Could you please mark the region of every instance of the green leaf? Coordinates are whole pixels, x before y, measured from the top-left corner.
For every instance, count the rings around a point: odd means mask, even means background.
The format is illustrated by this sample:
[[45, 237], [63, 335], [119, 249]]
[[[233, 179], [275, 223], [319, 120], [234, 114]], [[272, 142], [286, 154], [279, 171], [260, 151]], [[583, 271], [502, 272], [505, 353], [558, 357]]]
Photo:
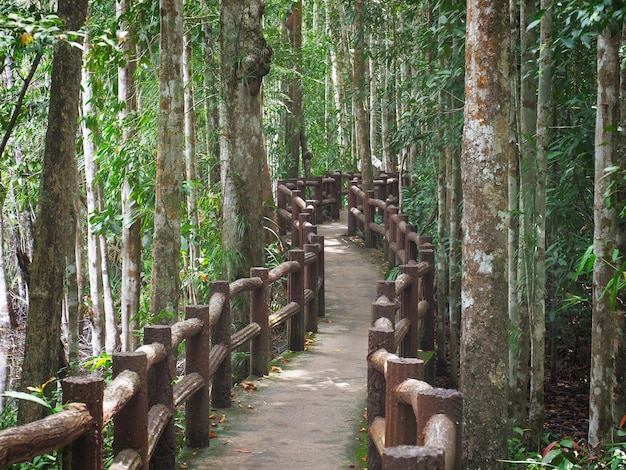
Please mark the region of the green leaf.
[[14, 391], [7, 391], [2, 394], [4, 396], [32, 402], [39, 404], [47, 409], [52, 409], [49, 403], [43, 399], [30, 394], [24, 392]]

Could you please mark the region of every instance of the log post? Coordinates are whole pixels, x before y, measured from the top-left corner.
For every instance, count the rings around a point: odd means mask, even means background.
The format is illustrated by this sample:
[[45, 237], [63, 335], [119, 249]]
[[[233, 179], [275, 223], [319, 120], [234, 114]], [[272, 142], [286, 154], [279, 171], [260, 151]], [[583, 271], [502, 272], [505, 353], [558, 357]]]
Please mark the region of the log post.
[[176, 438], [174, 424], [174, 412], [172, 370], [173, 366], [171, 362], [172, 356], [171, 329], [170, 325], [149, 325], [144, 328], [144, 344], [160, 343], [164, 346], [166, 353], [165, 359], [154, 364], [149, 371], [148, 392], [150, 408], [156, 405], [164, 405], [170, 413], [170, 418], [154, 448], [150, 462], [150, 468], [154, 470], [168, 470], [174, 468], [176, 451]]
[[301, 198], [302, 192], [298, 190], [292, 190], [291, 203], [292, 224], [291, 231], [292, 236], [291, 245], [293, 247], [300, 247], [299, 230], [299, 215], [301, 210], [299, 205], [296, 201], [297, 198]]
[[205, 305], [191, 305], [186, 307], [185, 314], [186, 319], [198, 318], [204, 323], [200, 332], [186, 340], [186, 374], [197, 373], [203, 377], [204, 385], [188, 399], [185, 406], [186, 436], [186, 445], [193, 448], [205, 447], [209, 445], [209, 433], [210, 429], [209, 410], [210, 406], [209, 399], [209, 385], [210, 381], [209, 370], [210, 334], [209, 323], [209, 307]]
[[315, 215], [316, 213], [315, 222], [313, 223], [319, 224], [323, 224], [323, 201], [324, 197], [323, 190], [323, 176], [315, 176], [316, 185], [314, 189], [314, 198], [316, 206]]
[[148, 451], [148, 380], [147, 357], [144, 352], [122, 352], [113, 354], [113, 379], [126, 369], [138, 374], [141, 385], [137, 392], [114, 418], [114, 433], [113, 450], [115, 455], [128, 448], [133, 449], [140, 455], [142, 464], [140, 468], [144, 470], [148, 470], [149, 466]]
[[[318, 266], [317, 261], [306, 266], [304, 270], [304, 277], [305, 289], [311, 290], [314, 294], [312, 299], [306, 304], [305, 311], [305, 328], [307, 332], [309, 331], [315, 333], [318, 331], [318, 294], [317, 290], [318, 280]], [[304, 253], [314, 253], [317, 259], [319, 247], [317, 244], [304, 244]]]
[[383, 468], [386, 470], [445, 470], [444, 461], [444, 454], [443, 450], [438, 448], [402, 445], [384, 449], [383, 458]]
[[292, 351], [304, 351], [305, 327], [304, 314], [305, 310], [304, 305], [304, 251], [297, 249], [293, 249], [289, 251], [289, 261], [297, 261], [301, 268], [296, 272], [290, 273], [288, 277], [288, 301], [297, 303], [300, 311], [289, 320], [289, 346]]
[[253, 267], [250, 271], [250, 276], [258, 278], [262, 280], [263, 284], [262, 286], [250, 292], [250, 323], [256, 322], [261, 328], [260, 332], [256, 337], [251, 340], [250, 349], [250, 368], [251, 374], [260, 377], [269, 374], [269, 368], [271, 345], [271, 333], [269, 323], [269, 303], [270, 299], [269, 282], [269, 269], [262, 267]]
[[[374, 442], [369, 433], [369, 430], [376, 417], [385, 417], [385, 411], [386, 383], [384, 373], [380, 372], [370, 364], [368, 360], [367, 377], [367, 409], [368, 429], [367, 442], [368, 446], [367, 455], [367, 468], [370, 470], [381, 470], [381, 458]], [[393, 351], [395, 338], [393, 329], [387, 328], [371, 327], [368, 331], [368, 358], [375, 352], [382, 348], [388, 351]]]
[[93, 419], [91, 431], [79, 437], [63, 449], [63, 469], [88, 469], [99, 470], [103, 468], [103, 438], [102, 434], [103, 422], [103, 402], [104, 382], [102, 378], [84, 377], [69, 377], [62, 381], [63, 404], [72, 402], [85, 404]]
[[325, 271], [324, 248], [324, 236], [318, 235], [314, 235], [312, 238], [313, 243], [316, 243], [319, 247], [317, 255], [317, 267], [319, 282], [319, 288], [317, 291], [317, 305], [318, 309], [317, 314], [318, 317], [325, 317]]
[[336, 172], [332, 176], [335, 182], [333, 187], [334, 191], [332, 196], [336, 201], [332, 207], [332, 218], [337, 221], [340, 217], [340, 210], [342, 206], [343, 199], [342, 192], [342, 178], [341, 173]]
[[221, 345], [226, 347], [226, 353], [225, 358], [216, 370], [213, 377], [212, 388], [212, 406], [216, 408], [225, 408], [230, 407], [231, 403], [232, 376], [231, 353], [230, 341], [231, 333], [230, 306], [230, 287], [227, 281], [220, 280], [211, 282], [210, 287], [210, 294], [222, 293], [226, 298], [221, 314], [218, 319], [211, 332], [211, 341], [212, 347]]
[[397, 220], [398, 210], [394, 205], [388, 209], [388, 226], [387, 230], [388, 236], [387, 236], [389, 245], [390, 245], [386, 258], [389, 264], [389, 267], [392, 268], [397, 265], [396, 258], [396, 253], [398, 249], [397, 242], [397, 233], [398, 229], [397, 225], [398, 219]]
[[425, 300], [429, 303], [430, 307], [423, 320], [424, 331], [422, 336], [421, 349], [428, 351], [434, 351], [434, 333], [436, 328], [434, 310], [434, 270], [435, 262], [433, 246], [430, 244], [420, 245], [419, 254], [419, 261], [428, 263], [431, 267], [427, 274], [420, 278], [420, 284], [421, 300]]
[[407, 228], [406, 232], [405, 245], [404, 250], [405, 248], [405, 265], [412, 261], [417, 260], [418, 254], [418, 250], [417, 246], [410, 238], [408, 235], [410, 232], [417, 233], [417, 226], [413, 224], [408, 224], [407, 222], [406, 228]]
[[402, 297], [400, 301], [401, 317], [410, 319], [410, 327], [408, 332], [400, 347], [401, 357], [417, 357], [417, 353], [419, 348], [419, 328], [418, 305], [420, 298], [418, 271], [418, 266], [411, 264], [400, 265], [400, 272], [409, 275], [411, 279], [411, 285], [402, 292]]
[[376, 248], [376, 236], [375, 232], [371, 228], [371, 224], [373, 224], [375, 219], [375, 207], [370, 205], [369, 201], [374, 198], [374, 191], [370, 190], [365, 191], [365, 195], [363, 203], [364, 221], [364, 228], [365, 248]]
[[279, 227], [279, 235], [284, 236], [287, 232], [287, 222], [284, 218], [280, 216], [280, 209], [287, 211], [287, 196], [279, 188], [287, 183], [284, 179], [279, 179], [277, 182], [277, 188], [276, 192], [277, 202], [278, 221]]
[[[379, 318], [388, 318], [395, 329], [395, 319], [396, 307], [395, 303], [386, 296], [382, 295], [375, 300], [371, 305], [371, 322], [372, 326]], [[388, 351], [393, 353], [394, 349], [393, 346]]]
[[355, 236], [357, 232], [357, 220], [356, 216], [352, 212], [352, 208], [357, 209], [357, 197], [352, 190], [352, 186], [357, 186], [356, 180], [352, 180], [348, 185], [348, 236]]
[[408, 215], [402, 214], [398, 214], [397, 218], [396, 237], [396, 255], [395, 259], [394, 266], [407, 263], [405, 248], [406, 242], [406, 230], [408, 222]]
[[412, 406], [404, 403], [400, 403], [397, 397], [397, 388], [405, 379], [414, 379], [423, 380], [424, 363], [422, 360], [410, 358], [392, 358], [387, 361], [386, 381], [387, 380], [385, 419], [385, 447], [392, 447], [400, 445], [414, 445], [417, 441], [417, 435], [416, 418]]

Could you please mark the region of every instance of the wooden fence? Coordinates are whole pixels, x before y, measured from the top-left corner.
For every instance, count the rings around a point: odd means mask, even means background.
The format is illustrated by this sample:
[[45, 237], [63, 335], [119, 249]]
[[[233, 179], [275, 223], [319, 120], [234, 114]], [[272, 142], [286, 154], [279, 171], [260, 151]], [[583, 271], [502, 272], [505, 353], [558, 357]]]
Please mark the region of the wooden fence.
[[[316, 234], [316, 227], [303, 215], [299, 226], [301, 247], [289, 251], [288, 260], [271, 270], [260, 267], [251, 269], [250, 277], [231, 282], [215, 281], [211, 283], [209, 305], [186, 306], [185, 319], [171, 326], [147, 326], [144, 330], [144, 345], [133, 352], [113, 354], [113, 381], [105, 386], [102, 379], [90, 377], [72, 377], [62, 381], [63, 400], [66, 405], [63, 411], [29, 424], [0, 431], [0, 467], [24, 461], [63, 447], [63, 469], [103, 469], [103, 427], [113, 420], [113, 469], [172, 469], [175, 465], [175, 447], [174, 410], [185, 402], [185, 441], [189, 447], [204, 447], [209, 445], [209, 386], [211, 382], [211, 404], [218, 408], [230, 406], [232, 384], [231, 367], [231, 351], [250, 341], [250, 372], [258, 376], [267, 375], [271, 356], [270, 330], [288, 321], [289, 348], [294, 351], [304, 351], [306, 331], [317, 331], [317, 317], [324, 314], [324, 238]], [[250, 324], [231, 335], [230, 299], [246, 292], [250, 294]], [[287, 277], [287, 303], [275, 313], [270, 311], [270, 285]], [[184, 376], [173, 386], [173, 354], [185, 340], [186, 368]]]

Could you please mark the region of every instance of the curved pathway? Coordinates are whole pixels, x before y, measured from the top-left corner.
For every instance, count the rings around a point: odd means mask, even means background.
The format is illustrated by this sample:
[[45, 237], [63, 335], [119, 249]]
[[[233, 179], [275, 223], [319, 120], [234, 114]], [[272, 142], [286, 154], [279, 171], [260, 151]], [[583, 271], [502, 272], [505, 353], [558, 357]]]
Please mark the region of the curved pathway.
[[178, 462], [178, 468], [213, 470], [248, 469], [288, 470], [295, 469], [332, 470], [364, 467], [365, 463], [356, 461], [355, 449], [365, 406], [366, 390], [366, 376], [367, 333], [370, 322], [371, 303], [375, 300], [376, 282], [382, 278], [381, 264], [371, 251], [360, 248], [347, 241], [346, 211], [342, 211], [342, 220], [318, 226], [318, 233], [325, 236], [326, 317], [319, 320], [319, 330], [307, 351], [281, 365], [282, 372], [271, 372], [268, 377], [252, 382], [256, 390], [245, 390], [239, 386], [235, 392], [231, 408], [214, 410], [218, 423], [214, 430], [216, 437], [212, 439], [208, 448], [200, 450], [185, 449]]

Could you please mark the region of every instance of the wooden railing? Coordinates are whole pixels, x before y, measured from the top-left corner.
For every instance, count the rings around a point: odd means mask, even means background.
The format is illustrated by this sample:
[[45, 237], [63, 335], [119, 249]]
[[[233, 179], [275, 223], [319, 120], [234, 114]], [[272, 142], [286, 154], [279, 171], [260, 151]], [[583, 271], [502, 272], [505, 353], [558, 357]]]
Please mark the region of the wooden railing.
[[[324, 313], [324, 239], [316, 234], [316, 227], [302, 217], [302, 248], [289, 250], [288, 260], [271, 270], [260, 267], [251, 269], [250, 277], [231, 282], [215, 281], [210, 284], [210, 298], [207, 305], [187, 306], [184, 320], [171, 326], [151, 325], [144, 329], [144, 345], [133, 352], [113, 354], [113, 381], [105, 386], [102, 379], [90, 377], [72, 377], [62, 381], [63, 400], [66, 405], [63, 411], [32, 423], [0, 431], [0, 467], [25, 461], [53, 450], [63, 448], [63, 469], [101, 469], [103, 465], [103, 427], [113, 420], [113, 469], [174, 468], [176, 443], [173, 418], [175, 409], [185, 402], [185, 443], [191, 447], [206, 447], [209, 443], [209, 386], [211, 382], [211, 405], [220, 408], [230, 406], [232, 384], [230, 351], [250, 341], [250, 373], [259, 376], [268, 374], [271, 348], [270, 329], [288, 321], [289, 348], [294, 351], [304, 351], [306, 331], [317, 331], [317, 317]], [[233, 297], [246, 293], [250, 294], [250, 324], [231, 335], [230, 302]], [[270, 285], [287, 277], [287, 303], [276, 312], [270, 312]], [[186, 368], [184, 376], [174, 385], [172, 354], [186, 340]]]

